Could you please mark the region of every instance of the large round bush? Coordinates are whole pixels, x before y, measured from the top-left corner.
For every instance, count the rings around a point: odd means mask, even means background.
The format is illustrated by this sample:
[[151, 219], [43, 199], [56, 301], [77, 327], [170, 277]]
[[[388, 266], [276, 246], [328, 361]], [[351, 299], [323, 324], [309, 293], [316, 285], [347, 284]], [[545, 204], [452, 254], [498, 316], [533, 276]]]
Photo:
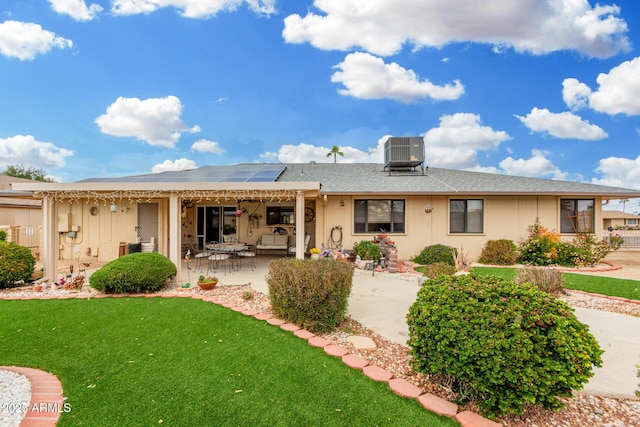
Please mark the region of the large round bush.
[[508, 239], [500, 239], [498, 240], [490, 240], [485, 243], [478, 261], [483, 264], [502, 265], [512, 265], [516, 263], [518, 258], [518, 252], [517, 247], [513, 241]]
[[110, 262], [92, 274], [89, 279], [90, 285], [95, 289], [109, 293], [120, 293], [154, 291], [160, 288], [168, 278], [175, 276], [178, 272], [175, 266], [166, 256], [153, 252], [128, 254]]
[[315, 260], [301, 260], [289, 258], [283, 258], [270, 262], [267, 280], [272, 310], [275, 316], [279, 317], [315, 333], [332, 331], [338, 324], [344, 320], [352, 287], [353, 273], [353, 267], [349, 264], [331, 259]]
[[34, 272], [35, 259], [29, 248], [17, 244], [13, 242], [0, 241], [0, 288], [6, 288], [16, 286], [16, 282], [27, 281], [31, 278]]
[[407, 317], [410, 335], [409, 344], [412, 350], [414, 370], [427, 374], [442, 374], [452, 379], [457, 390], [476, 402], [486, 416], [492, 417], [500, 413], [521, 413], [524, 404], [539, 405], [551, 409], [560, 409], [563, 405], [558, 398], [571, 396], [571, 390], [579, 390], [592, 374], [592, 366], [601, 366], [601, 349], [586, 325], [579, 322], [567, 304], [527, 284], [516, 285], [512, 282], [494, 277], [475, 277], [471, 275], [455, 277], [440, 276], [427, 282], [419, 291], [417, 299], [411, 307]]
[[440, 244], [434, 244], [424, 248], [419, 255], [415, 257], [412, 261], [421, 265], [427, 265], [440, 262], [455, 266], [455, 258], [457, 255], [457, 249], [453, 247]]

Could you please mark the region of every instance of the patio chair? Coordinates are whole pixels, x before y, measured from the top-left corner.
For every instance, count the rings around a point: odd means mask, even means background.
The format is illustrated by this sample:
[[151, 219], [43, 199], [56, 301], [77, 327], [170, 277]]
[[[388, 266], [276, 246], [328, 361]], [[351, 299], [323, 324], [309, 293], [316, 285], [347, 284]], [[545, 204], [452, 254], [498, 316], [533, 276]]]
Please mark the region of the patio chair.
[[252, 272], [256, 267], [255, 262], [254, 260], [256, 256], [256, 252], [248, 249], [241, 251], [237, 252], [238, 260], [241, 260], [240, 261], [244, 259], [249, 260], [252, 267]]
[[203, 249], [197, 249], [195, 245], [191, 242], [188, 249], [190, 252], [191, 258], [195, 259], [196, 261], [196, 269], [200, 268], [200, 273], [202, 273], [202, 260], [208, 258], [209, 254], [209, 253], [206, 249], [202, 250]]
[[[309, 234], [306, 234], [304, 240], [304, 253], [307, 253], [311, 237]], [[290, 246], [288, 252], [289, 255], [294, 256], [296, 255], [296, 246], [294, 245], [295, 246]]]
[[220, 245], [218, 242], [212, 242], [206, 245], [211, 249], [211, 253], [208, 257], [209, 263], [207, 273], [210, 271], [217, 272], [218, 268], [222, 266], [224, 274], [226, 275], [225, 263], [229, 265], [229, 269], [231, 273], [231, 255], [222, 251], [223, 250], [219, 249]]

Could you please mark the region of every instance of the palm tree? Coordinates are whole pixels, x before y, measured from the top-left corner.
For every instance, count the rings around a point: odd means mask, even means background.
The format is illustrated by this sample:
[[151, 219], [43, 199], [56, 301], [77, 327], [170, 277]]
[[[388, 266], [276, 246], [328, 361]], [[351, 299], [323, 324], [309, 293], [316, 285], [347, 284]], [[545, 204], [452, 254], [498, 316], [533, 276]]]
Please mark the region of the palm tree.
[[337, 161], [337, 155], [340, 155], [342, 158], [344, 155], [344, 153], [342, 152], [340, 147], [336, 145], [334, 145], [331, 150], [327, 153], [327, 157], [330, 157], [332, 154], [334, 158], [334, 163], [338, 162]]

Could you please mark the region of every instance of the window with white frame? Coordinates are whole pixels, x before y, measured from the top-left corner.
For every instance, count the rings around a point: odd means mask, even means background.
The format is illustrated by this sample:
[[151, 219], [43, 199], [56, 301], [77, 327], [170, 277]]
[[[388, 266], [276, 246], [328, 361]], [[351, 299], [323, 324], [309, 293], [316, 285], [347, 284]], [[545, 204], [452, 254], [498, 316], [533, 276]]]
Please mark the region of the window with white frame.
[[449, 225], [450, 233], [483, 233], [484, 211], [484, 200], [480, 199], [451, 199], [449, 211], [450, 215]]
[[632, 219], [626, 219], [625, 221], [625, 225], [630, 226], [637, 226], [638, 224], [638, 219], [630, 218]]
[[560, 233], [593, 233], [594, 229], [594, 208], [595, 204], [594, 199], [560, 199]]
[[356, 199], [354, 202], [354, 233], [378, 233], [382, 232], [391, 233], [405, 233], [405, 201], [397, 199]]

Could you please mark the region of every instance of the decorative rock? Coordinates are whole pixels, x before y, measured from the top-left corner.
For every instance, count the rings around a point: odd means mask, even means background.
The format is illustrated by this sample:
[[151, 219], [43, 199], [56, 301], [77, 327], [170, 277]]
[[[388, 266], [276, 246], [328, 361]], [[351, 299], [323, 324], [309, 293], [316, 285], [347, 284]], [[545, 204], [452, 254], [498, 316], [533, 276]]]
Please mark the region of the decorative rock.
[[418, 397], [418, 400], [424, 408], [431, 411], [444, 416], [453, 417], [457, 414], [458, 410], [458, 406], [455, 404], [432, 394], [427, 393]]
[[352, 346], [353, 346], [355, 350], [376, 350], [377, 348], [376, 344], [371, 338], [362, 336], [349, 336], [347, 339]]
[[423, 393], [422, 389], [410, 383], [404, 379], [398, 378], [389, 380], [389, 385], [393, 392], [401, 396], [411, 398], [416, 398]]
[[363, 368], [363, 373], [368, 377], [377, 381], [389, 381], [393, 376], [393, 374], [389, 372], [384, 369], [374, 365], [370, 365]]

